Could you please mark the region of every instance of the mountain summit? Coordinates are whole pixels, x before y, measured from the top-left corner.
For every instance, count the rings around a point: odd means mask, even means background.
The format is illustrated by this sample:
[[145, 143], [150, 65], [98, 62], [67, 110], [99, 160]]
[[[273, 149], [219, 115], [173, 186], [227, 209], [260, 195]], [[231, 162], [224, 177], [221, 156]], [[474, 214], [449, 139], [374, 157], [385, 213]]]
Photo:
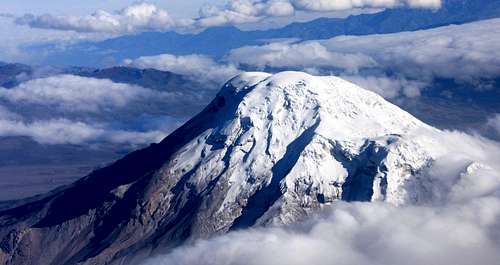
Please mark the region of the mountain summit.
[[[69, 186], [0, 212], [0, 263], [5, 264], [105, 264], [131, 261], [130, 257], [150, 254], [177, 246], [189, 239], [203, 238], [237, 229], [260, 225], [289, 223], [302, 219], [312, 212], [336, 200], [357, 201], [385, 201], [396, 205], [421, 203], [440, 195], [427, 173], [435, 158], [447, 150], [433, 135], [441, 133], [377, 95], [336, 77], [317, 77], [297, 72], [284, 72], [273, 75], [262, 73], [244, 73], [230, 80], [203, 111], [159, 143], [130, 154], [108, 167], [98, 170]], [[456, 174], [470, 174], [483, 166], [472, 161]]]

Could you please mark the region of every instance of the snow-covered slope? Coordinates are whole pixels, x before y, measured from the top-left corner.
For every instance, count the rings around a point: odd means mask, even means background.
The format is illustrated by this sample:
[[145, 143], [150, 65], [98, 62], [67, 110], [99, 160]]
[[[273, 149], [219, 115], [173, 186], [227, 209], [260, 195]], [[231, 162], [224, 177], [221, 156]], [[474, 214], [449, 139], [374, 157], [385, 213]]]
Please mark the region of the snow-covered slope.
[[437, 131], [375, 94], [336, 77], [315, 77], [301, 72], [285, 72], [273, 75], [262, 73], [245, 73], [227, 83], [214, 101], [218, 115], [213, 125], [178, 151], [174, 160], [182, 162], [167, 166], [171, 172], [191, 172], [190, 182], [203, 190], [214, 180], [225, 182], [224, 199], [217, 207], [217, 217], [216, 230], [231, 226], [248, 226], [258, 222], [291, 222], [305, 215], [308, 210], [317, 208], [322, 204], [341, 199], [352, 201], [384, 200], [395, 204], [414, 203], [429, 198], [423, 183], [415, 183], [413, 176], [427, 167], [438, 154], [436, 148], [427, 149], [420, 143], [408, 137], [420, 130]]
[[[0, 261], [10, 264], [40, 263], [102, 263], [121, 260], [133, 253], [171, 247], [193, 238], [198, 238], [256, 225], [288, 223], [304, 218], [311, 212], [335, 200], [358, 201], [385, 201], [396, 205], [438, 202], [456, 194], [446, 189], [434, 176], [434, 165], [437, 159], [451, 152], [452, 148], [442, 142], [441, 132], [421, 122], [377, 95], [336, 77], [318, 77], [296, 72], [284, 72], [273, 75], [262, 73], [244, 73], [230, 80], [206, 109], [160, 143], [131, 154], [109, 167], [96, 172], [67, 188], [26, 205], [0, 213], [0, 238], [3, 243], [0, 253]], [[467, 158], [460, 158], [456, 168], [450, 169], [456, 177], [453, 182], [492, 168]], [[45, 251], [35, 251], [43, 245]]]

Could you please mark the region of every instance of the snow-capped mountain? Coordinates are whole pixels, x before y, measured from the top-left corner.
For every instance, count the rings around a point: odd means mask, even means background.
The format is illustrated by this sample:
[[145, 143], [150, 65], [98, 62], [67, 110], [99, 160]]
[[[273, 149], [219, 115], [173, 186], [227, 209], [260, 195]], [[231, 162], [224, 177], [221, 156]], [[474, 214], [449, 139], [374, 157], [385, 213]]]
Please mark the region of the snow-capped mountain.
[[[110, 166], [97, 171], [69, 186], [0, 213], [0, 261], [5, 264], [103, 264], [115, 262], [130, 262], [129, 257], [148, 254], [174, 247], [190, 239], [208, 237], [233, 230], [260, 225], [289, 223], [302, 219], [312, 212], [333, 201], [384, 201], [397, 205], [434, 202], [448, 199], [449, 191], [441, 187], [440, 182], [432, 177], [434, 162], [452, 149], [440, 141], [440, 131], [427, 125], [375, 94], [336, 77], [318, 77], [296, 72], [285, 72], [273, 75], [262, 73], [244, 73], [230, 80], [204, 110], [161, 142], [129, 155]], [[460, 179], [491, 168], [476, 161], [465, 159], [457, 165], [456, 176]]]

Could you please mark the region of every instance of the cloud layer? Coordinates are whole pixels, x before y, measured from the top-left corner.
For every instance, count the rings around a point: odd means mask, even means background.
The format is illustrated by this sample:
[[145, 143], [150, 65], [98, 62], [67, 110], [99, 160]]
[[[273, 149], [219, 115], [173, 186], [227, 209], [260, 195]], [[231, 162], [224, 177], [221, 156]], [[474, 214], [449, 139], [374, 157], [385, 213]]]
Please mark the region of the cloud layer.
[[119, 144], [138, 145], [145, 145], [151, 143], [158, 142], [167, 136], [167, 132], [161, 131], [149, 131], [145, 132], [118, 130], [103, 124], [89, 124], [79, 121], [74, 121], [62, 118], [56, 119], [34, 121], [30, 123], [21, 120], [13, 119], [4, 119], [0, 117], [0, 136], [25, 136], [30, 137], [34, 140], [42, 144], [72, 144], [97, 143], [102, 142]]
[[8, 89], [0, 88], [0, 98], [7, 100], [13, 103], [34, 104], [44, 105], [61, 109], [65, 111], [84, 111], [95, 112], [108, 110], [118, 108], [123, 108], [133, 101], [144, 101], [161, 98], [168, 98], [169, 94], [155, 91], [137, 86], [120, 83], [115, 83], [110, 80], [89, 78], [70, 75], [58, 75], [49, 77], [32, 80], [22, 83], [14, 89]]
[[40, 143], [47, 144], [70, 144], [107, 143], [124, 144], [136, 146], [160, 141], [183, 122], [187, 117], [177, 115], [179, 104], [185, 104], [191, 100], [196, 100], [187, 91], [185, 94], [148, 89], [138, 86], [120, 83], [115, 83], [106, 79], [99, 79], [68, 75], [58, 75], [26, 81], [13, 89], [0, 88], [0, 136], [28, 136]]
[[357, 37], [350, 36], [334, 38], [320, 43], [330, 51], [345, 53], [360, 53], [372, 57], [378, 64], [387, 69], [397, 71], [411, 77], [422, 79], [424, 77], [430, 78], [434, 77], [451, 78], [469, 81], [482, 78], [491, 78], [500, 75], [500, 51], [498, 43], [500, 43], [500, 19], [493, 19], [460, 25], [454, 25], [433, 29], [382, 35], [373, 35]]
[[190, 30], [230, 24], [240, 24], [257, 22], [269, 17], [289, 17], [294, 15], [296, 11], [317, 12], [326, 12], [342, 10], [349, 10], [355, 8], [387, 8], [405, 6], [412, 8], [440, 8], [441, 0], [341, 0], [337, 1], [319, 0], [231, 0], [220, 6], [206, 4], [199, 9], [199, 17], [192, 19], [173, 19], [166, 10], [145, 2], [137, 3], [118, 11], [112, 13], [100, 10], [88, 16], [54, 15], [48, 14], [40, 15], [26, 14], [15, 19], [16, 23], [36, 28], [74, 31], [81, 32], [127, 33], [145, 31]]
[[298, 227], [260, 229], [238, 232], [206, 241], [197, 242], [194, 246], [176, 249], [171, 254], [153, 259], [143, 264], [158, 265], [175, 264], [184, 265], [199, 264], [200, 260], [206, 265], [227, 264], [250, 265], [268, 264], [281, 265], [328, 264], [349, 265], [390, 265], [455, 264], [459, 265], [480, 264], [495, 265], [500, 256], [497, 250], [500, 245], [497, 240], [500, 212], [500, 201], [496, 198], [486, 198], [462, 206], [456, 205], [440, 209], [424, 207], [406, 207], [400, 208], [378, 203], [360, 203], [354, 204], [336, 203], [322, 216]]

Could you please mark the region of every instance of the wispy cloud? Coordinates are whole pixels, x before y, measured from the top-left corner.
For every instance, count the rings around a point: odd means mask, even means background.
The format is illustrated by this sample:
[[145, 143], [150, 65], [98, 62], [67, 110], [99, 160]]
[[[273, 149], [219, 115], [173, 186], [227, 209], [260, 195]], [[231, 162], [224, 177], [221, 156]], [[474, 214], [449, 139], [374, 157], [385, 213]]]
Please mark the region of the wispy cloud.
[[43, 144], [72, 144], [97, 143], [102, 142], [133, 145], [142, 145], [161, 141], [167, 134], [167, 132], [161, 131], [150, 131], [144, 132], [120, 130], [115, 129], [103, 124], [90, 124], [79, 121], [74, 121], [62, 118], [46, 120], [40, 120], [32, 122], [27, 122], [15, 119], [4, 119], [0, 117], [0, 136], [25, 136], [33, 138], [36, 141]]

